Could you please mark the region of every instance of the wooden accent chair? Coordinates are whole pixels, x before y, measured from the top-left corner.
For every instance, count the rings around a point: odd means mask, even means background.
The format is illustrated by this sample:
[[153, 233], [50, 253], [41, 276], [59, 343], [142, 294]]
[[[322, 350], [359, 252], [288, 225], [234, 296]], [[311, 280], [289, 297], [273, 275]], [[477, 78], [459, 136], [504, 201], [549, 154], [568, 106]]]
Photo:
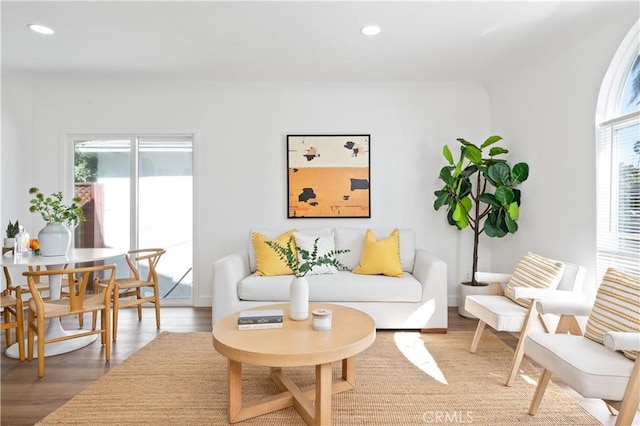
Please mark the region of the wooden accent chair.
[[[101, 334], [101, 341], [105, 346], [105, 355], [106, 361], [110, 361], [111, 347], [111, 325], [110, 321], [111, 305], [110, 300], [114, 285], [116, 264], [101, 265], [79, 268], [69, 268], [54, 270], [27, 271], [23, 273], [27, 280], [32, 296], [28, 303], [28, 361], [33, 359], [34, 340], [37, 334], [38, 356], [38, 377], [44, 377], [45, 344], [96, 334]], [[47, 319], [76, 315], [81, 316], [89, 312], [94, 313], [101, 312], [100, 328], [96, 329], [95, 321], [91, 330], [51, 339], [45, 339], [46, 323]], [[47, 300], [42, 297], [37, 287], [40, 276], [50, 278], [53, 274], [65, 276], [67, 281], [70, 285], [69, 291], [58, 300]], [[88, 282], [92, 273], [96, 274], [101, 273], [108, 277], [104, 279], [105, 291], [99, 294], [86, 294]]]
[[[615, 425], [632, 425], [638, 409], [640, 400], [640, 305], [640, 278], [609, 269], [605, 275], [599, 289], [593, 306], [562, 302], [538, 301], [538, 312], [562, 314], [556, 334], [532, 333], [526, 337], [524, 347], [525, 354], [544, 369], [539, 379], [528, 413], [535, 416], [552, 374], [586, 398], [598, 398], [604, 401], [612, 414], [618, 413]], [[589, 314], [584, 337], [575, 317]]]
[[558, 320], [558, 316], [542, 315], [536, 309], [535, 300], [543, 298], [554, 300], [573, 300], [582, 303], [587, 297], [582, 293], [582, 289], [585, 273], [585, 268], [576, 264], [564, 263], [564, 270], [557, 289], [516, 289], [515, 294], [516, 299], [531, 299], [530, 307], [525, 307], [505, 296], [505, 288], [512, 275], [508, 274], [488, 273], [477, 272], [476, 277], [478, 281], [491, 283], [490, 294], [468, 296], [464, 302], [466, 311], [476, 316], [479, 320], [470, 348], [470, 353], [476, 353], [481, 338], [486, 325], [497, 331], [519, 333], [517, 345], [505, 385], [511, 386], [517, 375], [523, 356], [524, 337], [531, 331], [540, 330], [552, 333]]
[[[113, 340], [117, 340], [117, 335], [118, 317], [119, 309], [133, 306], [137, 307], [138, 320], [142, 321], [142, 304], [147, 303], [153, 303], [155, 306], [156, 326], [160, 329], [160, 304], [159, 285], [156, 267], [161, 257], [166, 251], [160, 248], [146, 248], [140, 249], [130, 250], [125, 256], [130, 272], [130, 278], [116, 278], [114, 286], [112, 299], [113, 307]], [[94, 292], [98, 293], [103, 290], [108, 284], [99, 279], [94, 279]], [[146, 277], [142, 279], [137, 264], [143, 261], [148, 269]], [[152, 294], [148, 296], [144, 296], [141, 290], [147, 288], [152, 290]]]
[[0, 325], [0, 330], [5, 330], [5, 335], [6, 345], [9, 346], [12, 344], [11, 333], [12, 328], [16, 330], [16, 337], [18, 348], [19, 360], [23, 362], [25, 358], [24, 349], [24, 330], [23, 307], [23, 302], [21, 296], [21, 289], [19, 286], [14, 297], [7, 288], [1, 293], [0, 300], [0, 308], [2, 308], [3, 321]]

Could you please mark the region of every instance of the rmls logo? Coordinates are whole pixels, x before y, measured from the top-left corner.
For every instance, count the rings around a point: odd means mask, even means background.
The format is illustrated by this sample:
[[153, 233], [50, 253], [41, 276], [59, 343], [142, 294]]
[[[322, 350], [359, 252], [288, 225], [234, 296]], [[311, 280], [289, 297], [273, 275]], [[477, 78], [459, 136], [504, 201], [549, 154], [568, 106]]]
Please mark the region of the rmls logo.
[[455, 411], [451, 412], [447, 411], [428, 411], [423, 413], [422, 417], [424, 422], [428, 424], [469, 424], [473, 423], [474, 417], [472, 411]]

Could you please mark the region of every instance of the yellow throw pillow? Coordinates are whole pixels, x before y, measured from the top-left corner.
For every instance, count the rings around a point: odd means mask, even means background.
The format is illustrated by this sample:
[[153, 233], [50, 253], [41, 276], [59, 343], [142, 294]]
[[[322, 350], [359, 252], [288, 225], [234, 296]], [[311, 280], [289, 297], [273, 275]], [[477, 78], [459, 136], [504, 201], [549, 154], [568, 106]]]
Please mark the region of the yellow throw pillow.
[[556, 289], [562, 277], [564, 270], [564, 263], [551, 259], [546, 258], [531, 252], [527, 252], [517, 265], [515, 270], [507, 284], [505, 291], [505, 295], [521, 306], [528, 308], [531, 304], [531, 299], [516, 299], [514, 295], [514, 287], [520, 287], [537, 288], [541, 289], [545, 288]]
[[[297, 230], [293, 229], [271, 240], [264, 235], [256, 232], [251, 233], [254, 247], [256, 254], [256, 270], [255, 275], [260, 276], [287, 275], [293, 274], [293, 271], [287, 265], [285, 261], [281, 259], [273, 248], [266, 244], [266, 241], [275, 241], [285, 248], [289, 240]], [[294, 238], [292, 246], [297, 257], [297, 252]]]
[[[609, 268], [606, 272], [598, 289], [593, 308], [586, 325], [585, 337], [603, 344], [605, 332], [640, 332], [640, 278]], [[635, 360], [638, 355], [638, 351], [622, 351], [628, 358]]]
[[399, 230], [395, 228], [392, 233], [386, 238], [379, 241], [371, 230], [367, 230], [365, 237], [360, 263], [353, 271], [352, 273], [368, 275], [377, 275], [381, 274], [386, 276], [401, 277], [403, 273], [400, 257]]

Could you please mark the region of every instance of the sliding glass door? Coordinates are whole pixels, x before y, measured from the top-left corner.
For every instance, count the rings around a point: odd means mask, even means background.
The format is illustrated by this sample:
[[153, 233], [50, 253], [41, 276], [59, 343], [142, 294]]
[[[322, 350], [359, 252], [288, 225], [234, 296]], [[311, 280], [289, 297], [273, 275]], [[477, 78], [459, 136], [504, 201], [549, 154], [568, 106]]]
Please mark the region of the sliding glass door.
[[[167, 250], [158, 265], [161, 298], [176, 304], [190, 304], [192, 299], [193, 171], [193, 137], [189, 135], [135, 136], [123, 137], [93, 136], [73, 136], [75, 193], [83, 199], [83, 208], [87, 221], [79, 226], [75, 234], [75, 247], [94, 247], [141, 248], [161, 247]], [[118, 265], [118, 276], [127, 276], [128, 270], [126, 264]]]

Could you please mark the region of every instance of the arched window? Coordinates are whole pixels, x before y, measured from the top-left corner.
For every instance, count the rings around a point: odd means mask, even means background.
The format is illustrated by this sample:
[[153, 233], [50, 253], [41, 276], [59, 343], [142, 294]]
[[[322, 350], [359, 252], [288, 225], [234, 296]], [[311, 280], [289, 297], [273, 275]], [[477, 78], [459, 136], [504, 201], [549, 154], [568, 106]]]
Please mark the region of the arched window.
[[640, 38], [640, 20], [634, 26], [621, 45], [610, 66], [602, 85], [598, 102], [597, 181], [597, 277], [598, 283], [609, 266], [640, 277]]

